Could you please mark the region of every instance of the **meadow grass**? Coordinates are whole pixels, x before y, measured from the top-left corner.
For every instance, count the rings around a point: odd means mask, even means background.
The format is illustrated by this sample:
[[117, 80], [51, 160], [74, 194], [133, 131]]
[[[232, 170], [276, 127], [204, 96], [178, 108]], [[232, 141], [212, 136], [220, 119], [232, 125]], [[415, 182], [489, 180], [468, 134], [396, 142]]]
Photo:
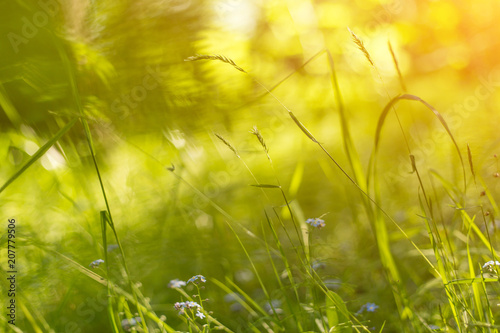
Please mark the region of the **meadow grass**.
[[[326, 212], [306, 217], [303, 208], [284, 184], [291, 183], [291, 189], [309, 181], [298, 166], [291, 181], [282, 177], [272, 152], [279, 149], [266, 141], [265, 135], [256, 127], [248, 129], [259, 147], [255, 155], [262, 155], [268, 166], [253, 170], [255, 164], [247, 162], [248, 154], [222, 134], [210, 134], [219, 140], [248, 174], [253, 184], [237, 189], [252, 199], [240, 204], [256, 205], [245, 211], [258, 225], [247, 224], [224, 195], [208, 195], [201, 182], [180, 167], [171, 166], [162, 159], [124, 139], [122, 143], [155, 165], [162, 177], [176, 180], [170, 192], [159, 190], [158, 195], [166, 197], [169, 204], [167, 218], [157, 223], [130, 231], [120, 225], [127, 217], [128, 205], [118, 208], [120, 219], [112, 214], [121, 194], [110, 194], [110, 174], [101, 166], [110, 163], [107, 156], [99, 155], [99, 148], [81, 100], [71, 62], [62, 45], [58, 47], [79, 116], [70, 120], [3, 183], [0, 192], [6, 192], [28, 173], [40, 158], [78, 123], [87, 144], [88, 164], [93, 167], [88, 181], [99, 185], [87, 194], [92, 198], [97, 194], [104, 209], [91, 212], [87, 240], [71, 239], [83, 249], [90, 243], [92, 250], [84, 249], [80, 258], [78, 251], [68, 254], [68, 248], [47, 243], [33, 231], [20, 238], [26, 246], [37, 249], [38, 255], [66, 267], [82, 299], [94, 289], [105, 290], [105, 311], [94, 311], [94, 322], [84, 324], [100, 331], [123, 332], [373, 332], [498, 332], [498, 267], [491, 226], [495, 222], [486, 218], [499, 213], [494, 196], [474, 164], [474, 154], [467, 145], [470, 176], [465, 167], [460, 146], [443, 116], [431, 104], [419, 97], [408, 93], [393, 50], [389, 43], [389, 48], [404, 94], [388, 99], [378, 118], [369, 163], [364, 164], [351, 131], [332, 54], [327, 50], [320, 51], [303, 65], [326, 58], [339, 121], [344, 156], [338, 158], [306, 125], [274, 92], [290, 75], [269, 88], [230, 58], [220, 55], [195, 55], [185, 61], [219, 61], [232, 67], [264, 90], [261, 98], [270, 97], [290, 118], [288, 130], [307, 138], [307, 144], [314, 144], [327, 161], [321, 167], [337, 174], [324, 187], [334, 187], [340, 177], [344, 183], [356, 230], [350, 237], [359, 237], [351, 257], [332, 259], [328, 264], [348, 267], [352, 280], [346, 275], [332, 285], [331, 276], [340, 275], [339, 270], [333, 269], [331, 274], [323, 274], [320, 263], [326, 259], [321, 250], [327, 248], [331, 256], [337, 245], [320, 234], [333, 223]], [[459, 180], [443, 176], [448, 170], [422, 170], [407, 140], [408, 168], [415, 178], [413, 190], [408, 190], [418, 202], [421, 229], [406, 231], [413, 226], [395, 218], [386, 206], [379, 163], [384, 125], [389, 114], [403, 101], [416, 102], [432, 112], [447, 134], [457, 160]], [[72, 313], [62, 306], [45, 311], [30, 307], [30, 293], [20, 297], [23, 329], [4, 323], [5, 331], [59, 332], [72, 329], [52, 317]], [[146, 235], [149, 229], [162, 230], [160, 239], [149, 234], [150, 248], [134, 250], [134, 233]], [[355, 43], [375, 70], [376, 65], [360, 38], [351, 32]], [[203, 209], [182, 204], [182, 198], [196, 196], [205, 204]], [[380, 279], [367, 286], [351, 287], [369, 281], [371, 277], [355, 279], [369, 274], [373, 268]], [[147, 259], [153, 249], [165, 255], [162, 262]], [[206, 213], [214, 214], [209, 234], [205, 235]], [[56, 301], [63, 305], [72, 295], [69, 287]], [[376, 254], [367, 252], [366, 243], [375, 242]], [[467, 195], [471, 192], [481, 192], [481, 203]], [[59, 282], [66, 280], [43, 270], [44, 274]], [[371, 236], [357, 233], [364, 228], [371, 228]], [[75, 314], [76, 331], [84, 329]], [[454, 213], [445, 215], [446, 205], [451, 205]], [[178, 220], [190, 225], [184, 229], [176, 225]], [[212, 255], [219, 255], [203, 263], [196, 262]], [[199, 230], [191, 224], [196, 217]], [[404, 132], [404, 127], [398, 118], [399, 129]], [[84, 257], [91, 267], [81, 264]], [[137, 241], [135, 247], [147, 246]], [[405, 260], [417, 262], [408, 265]], [[115, 244], [117, 251], [109, 249]], [[172, 250], [177, 246], [185, 250]]]

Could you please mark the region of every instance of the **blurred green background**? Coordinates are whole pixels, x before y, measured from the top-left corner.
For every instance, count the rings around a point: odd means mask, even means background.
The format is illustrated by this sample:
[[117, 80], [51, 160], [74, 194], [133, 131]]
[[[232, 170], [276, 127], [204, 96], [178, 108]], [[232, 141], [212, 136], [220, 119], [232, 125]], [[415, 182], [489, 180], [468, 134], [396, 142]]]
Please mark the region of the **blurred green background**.
[[[319, 273], [343, 298], [354, 313], [363, 303], [375, 301], [381, 307], [370, 323], [379, 329], [387, 319], [388, 331], [398, 331], [393, 317], [396, 307], [358, 191], [317, 146], [303, 134], [277, 100], [287, 106], [350, 174], [325, 50], [331, 51], [350, 127], [361, 161], [367, 166], [373, 148], [376, 124], [384, 106], [403, 90], [388, 47], [389, 40], [400, 65], [407, 92], [423, 98], [444, 116], [465, 159], [470, 145], [476, 174], [482, 176], [494, 199], [498, 198], [497, 158], [498, 144], [500, 67], [498, 67], [500, 2], [492, 1], [302, 1], [190, 0], [98, 1], [14, 0], [0, 2], [0, 162], [0, 183], [4, 183], [67, 123], [80, 116], [80, 120], [41, 158], [1, 193], [0, 206], [5, 224], [14, 216], [18, 222], [18, 304], [18, 328], [25, 332], [98, 332], [109, 332], [109, 321], [104, 310], [105, 287], [85, 276], [60, 254], [86, 267], [93, 261], [103, 257], [99, 212], [106, 208], [82, 122], [80, 109], [89, 125], [100, 171], [133, 281], [141, 282], [141, 290], [158, 314], [165, 315], [170, 326], [182, 325], [173, 306], [180, 296], [167, 287], [169, 280], [202, 274], [209, 279], [205, 292], [212, 315], [232, 329], [243, 331], [248, 315], [242, 310], [234, 314], [224, 292], [209, 281], [231, 279], [262, 305], [266, 302], [244, 253], [227, 223], [232, 224], [264, 276], [271, 266], [261, 239], [270, 239], [270, 231], [263, 232], [267, 214], [277, 213], [289, 224], [290, 216], [280, 192], [248, 186], [256, 183], [244, 162], [261, 184], [276, 184], [276, 174], [299, 221], [325, 214], [326, 228], [311, 231], [312, 257], [324, 264]], [[421, 105], [403, 102], [398, 107], [399, 124], [394, 112], [390, 112], [381, 136], [378, 171], [382, 190], [379, 202], [421, 248], [430, 248], [420, 211], [418, 179], [413, 175], [405, 141], [411, 148], [425, 183], [434, 186], [435, 201], [441, 205], [440, 215], [456, 243], [464, 246], [467, 232], [453, 217], [458, 213], [444, 191], [428, 174], [433, 169], [459, 188], [463, 183], [459, 158], [436, 117]], [[442, 290], [433, 289], [433, 274], [399, 231], [388, 223], [391, 246], [408, 292], [424, 321], [433, 321], [444, 298]], [[494, 207], [487, 206], [465, 160], [469, 187], [466, 202], [473, 210], [483, 203], [495, 227]], [[195, 54], [222, 55], [236, 62], [248, 75], [221, 61], [184, 61]], [[116, 251], [111, 250], [108, 265], [114, 269], [115, 281], [126, 286]], [[347, 26], [362, 39], [376, 66], [371, 66], [352, 39]], [[256, 125], [266, 142], [273, 168], [251, 130]], [[287, 253], [293, 258], [294, 248], [280, 230]], [[216, 136], [216, 132], [235, 147], [241, 160]], [[456, 246], [457, 271], [466, 253]], [[479, 260], [489, 253], [483, 248], [474, 253]], [[265, 92], [279, 82], [271, 97]], [[268, 280], [270, 290], [277, 288], [276, 281]]]

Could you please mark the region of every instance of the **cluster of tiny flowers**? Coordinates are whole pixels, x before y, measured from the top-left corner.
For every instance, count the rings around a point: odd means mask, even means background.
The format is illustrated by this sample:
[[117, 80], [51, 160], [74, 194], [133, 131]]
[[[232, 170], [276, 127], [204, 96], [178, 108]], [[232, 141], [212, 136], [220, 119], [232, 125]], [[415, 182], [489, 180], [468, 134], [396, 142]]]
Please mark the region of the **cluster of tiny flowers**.
[[201, 308], [201, 306], [196, 302], [191, 301], [188, 301], [184, 302], [177, 302], [174, 304], [174, 308], [182, 312], [185, 309]]
[[89, 267], [94, 268], [98, 267], [100, 264], [104, 263], [104, 260], [100, 259], [98, 259], [90, 263]]
[[184, 302], [177, 302], [174, 304], [174, 308], [178, 311], [179, 311], [179, 315], [183, 315], [185, 313], [185, 309], [195, 309], [198, 311], [195, 315], [201, 319], [205, 318], [205, 316], [199, 309], [202, 307], [196, 302], [191, 301], [188, 301]]
[[201, 282], [206, 282], [206, 278], [204, 276], [200, 275], [196, 275], [194, 276], [187, 281], [188, 285], [190, 283], [194, 283], [199, 284]]
[[498, 261], [488, 261], [488, 262], [484, 264], [482, 268], [486, 268], [491, 271], [494, 265], [495, 266], [500, 266], [500, 262]]
[[370, 312], [374, 312], [380, 307], [374, 303], [367, 302], [369, 303], [364, 304], [357, 313], [359, 314], [363, 312], [364, 311]]
[[180, 288], [184, 286], [186, 286], [186, 282], [178, 279], [173, 279], [175, 280], [171, 280], [168, 285], [169, 288]]
[[319, 229], [326, 226], [325, 221], [319, 218], [310, 218], [306, 220], [306, 223], [311, 225], [311, 226], [315, 227]]

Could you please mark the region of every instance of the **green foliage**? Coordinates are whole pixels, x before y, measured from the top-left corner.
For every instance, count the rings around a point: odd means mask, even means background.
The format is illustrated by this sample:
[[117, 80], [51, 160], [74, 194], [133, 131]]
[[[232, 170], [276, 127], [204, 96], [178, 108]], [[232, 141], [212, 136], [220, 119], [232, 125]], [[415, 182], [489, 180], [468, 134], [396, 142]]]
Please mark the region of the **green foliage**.
[[[0, 206], [5, 218], [15, 217], [18, 275], [16, 326], [0, 317], [3, 332], [498, 332], [499, 258], [495, 247], [498, 239], [497, 74], [488, 55], [494, 46], [483, 46], [483, 63], [465, 65], [450, 55], [448, 66], [480, 71], [473, 78], [465, 69], [458, 74], [447, 71], [439, 62], [421, 66], [424, 50], [447, 46], [450, 30], [443, 37], [433, 25], [424, 26], [401, 8], [398, 13], [384, 5], [372, 5], [372, 10], [409, 19], [408, 26], [387, 21], [366, 38], [359, 32], [370, 20], [354, 2], [313, 2], [298, 8], [278, 2], [215, 1], [4, 1], [0, 6]], [[444, 0], [415, 5], [418, 12], [446, 30], [453, 22], [450, 12], [461, 11], [463, 21], [479, 22], [476, 12]], [[377, 36], [385, 35], [385, 23], [397, 32], [387, 49]], [[414, 37], [427, 32], [428, 43], [416, 47]], [[2, 298], [9, 288], [7, 279], [0, 282]], [[9, 235], [2, 233], [0, 243], [6, 248]], [[456, 104], [463, 105], [459, 114], [453, 113]], [[462, 157], [467, 150], [468, 169]]]

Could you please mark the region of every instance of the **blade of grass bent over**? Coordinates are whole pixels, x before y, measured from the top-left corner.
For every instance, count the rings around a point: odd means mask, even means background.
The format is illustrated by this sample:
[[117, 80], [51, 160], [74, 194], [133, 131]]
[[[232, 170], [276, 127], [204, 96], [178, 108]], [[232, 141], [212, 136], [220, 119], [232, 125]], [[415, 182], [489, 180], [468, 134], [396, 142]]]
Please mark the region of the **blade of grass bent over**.
[[375, 145], [373, 155], [373, 159], [377, 155], [380, 138], [382, 128], [386, 117], [393, 106], [397, 103], [402, 100], [407, 100], [420, 102], [425, 105], [428, 109], [432, 111], [441, 123], [454, 145], [460, 160], [461, 165], [463, 173], [464, 183], [464, 191], [466, 188], [466, 179], [464, 162], [459, 147], [446, 122], [440, 113], [433, 107], [428, 103], [417, 96], [408, 94], [404, 94], [395, 97], [387, 104], [380, 115], [376, 130], [375, 139]]

